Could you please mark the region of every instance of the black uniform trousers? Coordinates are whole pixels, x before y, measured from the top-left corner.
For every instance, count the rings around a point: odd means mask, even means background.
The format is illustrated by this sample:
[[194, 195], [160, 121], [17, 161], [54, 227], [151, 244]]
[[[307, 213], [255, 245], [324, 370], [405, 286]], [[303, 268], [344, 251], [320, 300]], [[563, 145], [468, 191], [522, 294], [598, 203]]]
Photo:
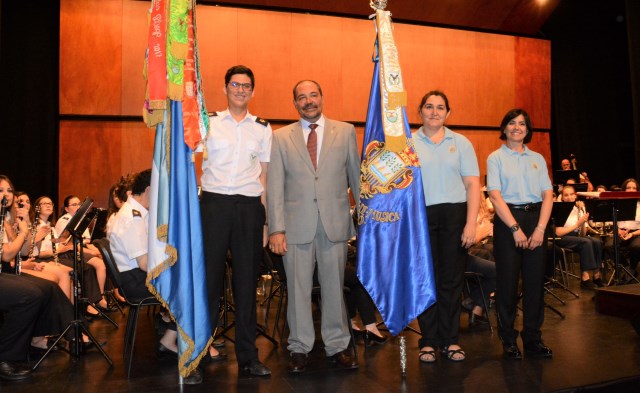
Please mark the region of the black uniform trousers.
[[4, 320], [0, 328], [0, 361], [25, 361], [35, 325], [41, 310], [45, 309], [49, 301], [45, 291], [22, 276], [3, 273], [0, 277], [0, 309], [4, 314]]
[[255, 343], [257, 333], [256, 324], [256, 291], [260, 262], [263, 256], [262, 247], [262, 239], [265, 220], [265, 210], [259, 198], [240, 195], [226, 195], [203, 192], [201, 199], [201, 211], [206, 268], [206, 274], [211, 324], [214, 330], [218, 323], [220, 298], [222, 293], [228, 249], [231, 251], [232, 285], [235, 304], [235, 350], [238, 364], [242, 365], [258, 358]]
[[467, 251], [461, 244], [461, 237], [466, 221], [467, 208], [466, 203], [446, 203], [427, 206], [427, 215], [436, 287], [436, 303], [429, 308], [418, 317], [419, 324], [422, 336], [419, 342], [419, 347], [445, 348], [450, 345], [458, 343], [459, 325], [461, 306], [461, 295], [463, 287], [467, 256]]
[[[540, 329], [544, 320], [544, 291], [546, 255], [546, 240], [542, 245], [533, 250], [516, 248], [513, 234], [508, 226], [496, 215], [494, 223], [494, 253], [496, 261], [496, 306], [498, 317], [500, 338], [505, 345], [515, 344], [519, 333], [514, 327], [519, 297], [519, 278], [522, 273], [522, 294], [523, 322], [522, 339], [525, 346], [533, 345], [541, 340], [541, 333]], [[530, 237], [538, 224], [539, 210], [539, 208], [526, 211], [511, 208], [511, 212], [526, 236]]]

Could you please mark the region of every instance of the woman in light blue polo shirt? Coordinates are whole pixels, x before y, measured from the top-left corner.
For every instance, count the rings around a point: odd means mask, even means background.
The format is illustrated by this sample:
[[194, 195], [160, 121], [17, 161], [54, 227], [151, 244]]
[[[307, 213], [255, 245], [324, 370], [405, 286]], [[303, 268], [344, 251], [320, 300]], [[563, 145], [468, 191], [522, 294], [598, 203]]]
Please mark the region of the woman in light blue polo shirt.
[[455, 362], [464, 361], [466, 354], [458, 344], [459, 323], [461, 306], [460, 301], [468, 248], [474, 244], [480, 192], [478, 162], [472, 145], [467, 138], [446, 128], [444, 123], [450, 113], [449, 103], [445, 94], [439, 91], [431, 91], [424, 96], [418, 108], [424, 125], [412, 135], [421, 168], [434, 269], [436, 280], [436, 303], [418, 317], [421, 332], [419, 360], [424, 363], [432, 363], [436, 361], [436, 350], [440, 349], [443, 355], [448, 359]]
[[553, 205], [552, 187], [545, 160], [540, 154], [532, 151], [524, 145], [530, 141], [533, 132], [528, 114], [523, 109], [512, 109], [503, 117], [500, 139], [507, 141], [500, 148], [489, 155], [487, 163], [487, 189], [496, 214], [494, 220], [494, 254], [496, 261], [496, 303], [499, 325], [499, 334], [502, 341], [505, 356], [512, 359], [521, 359], [522, 355], [516, 343], [518, 332], [514, 327], [519, 296], [518, 285], [520, 273], [522, 273], [523, 315], [523, 329], [521, 334], [526, 356], [552, 358], [552, 351], [542, 343], [540, 328], [544, 319], [544, 282], [546, 242], [545, 231]]

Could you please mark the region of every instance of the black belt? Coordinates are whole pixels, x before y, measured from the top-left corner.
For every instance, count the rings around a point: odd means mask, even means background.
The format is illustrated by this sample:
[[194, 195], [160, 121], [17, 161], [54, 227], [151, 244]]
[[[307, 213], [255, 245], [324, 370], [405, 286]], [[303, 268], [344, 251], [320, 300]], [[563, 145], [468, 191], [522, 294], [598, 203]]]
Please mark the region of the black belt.
[[539, 203], [519, 204], [507, 204], [508, 207], [512, 210], [516, 210], [528, 212], [535, 212], [539, 211], [542, 203], [538, 202]]

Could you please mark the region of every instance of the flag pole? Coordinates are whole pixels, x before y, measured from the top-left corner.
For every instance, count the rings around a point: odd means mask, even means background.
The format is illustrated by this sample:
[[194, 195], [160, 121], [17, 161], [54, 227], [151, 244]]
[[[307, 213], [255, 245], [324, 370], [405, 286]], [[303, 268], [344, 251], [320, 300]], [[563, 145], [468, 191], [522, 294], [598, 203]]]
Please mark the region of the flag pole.
[[[401, 374], [403, 379], [406, 379], [407, 371], [406, 341], [406, 337], [404, 335], [404, 330], [399, 333], [399, 354]], [[385, 10], [388, 0], [370, 0], [370, 7], [375, 10]], [[375, 19], [376, 14], [370, 15], [370, 19]], [[378, 52], [377, 47], [376, 43], [376, 52]], [[378, 53], [376, 53], [376, 58], [378, 57]], [[376, 28], [377, 30], [377, 23]]]

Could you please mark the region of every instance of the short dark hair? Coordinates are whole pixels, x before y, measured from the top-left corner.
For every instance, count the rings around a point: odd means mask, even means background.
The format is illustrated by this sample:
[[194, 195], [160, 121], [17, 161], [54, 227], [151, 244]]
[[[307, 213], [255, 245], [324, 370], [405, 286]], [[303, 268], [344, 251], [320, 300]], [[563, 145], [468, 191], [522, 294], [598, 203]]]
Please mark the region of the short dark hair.
[[255, 86], [255, 80], [254, 75], [251, 69], [243, 65], [237, 65], [230, 68], [226, 71], [225, 78], [225, 87], [229, 84], [232, 76], [238, 74], [245, 74], [250, 78], [252, 87], [253, 89]]
[[146, 188], [150, 186], [151, 176], [151, 169], [147, 169], [136, 174], [131, 184], [131, 190], [133, 195], [140, 195], [145, 192]]
[[323, 96], [323, 93], [321, 87], [318, 82], [317, 82], [313, 80], [301, 80], [295, 84], [293, 88], [293, 96], [294, 102], [296, 99], [296, 92], [297, 88], [301, 83], [308, 82], [314, 83], [318, 89], [320, 96]]
[[523, 109], [515, 108], [507, 112], [503, 118], [500, 127], [500, 140], [507, 140], [505, 132], [506, 127], [511, 120], [521, 115], [525, 118], [526, 131], [526, 135], [523, 140], [524, 144], [531, 142], [533, 131], [530, 118], [527, 112]]
[[421, 100], [420, 104], [418, 108], [418, 113], [420, 113], [422, 109], [429, 97], [434, 96], [438, 96], [444, 99], [446, 111], [450, 113], [450, 108], [448, 99], [444, 92], [437, 90], [432, 90], [425, 94]]

